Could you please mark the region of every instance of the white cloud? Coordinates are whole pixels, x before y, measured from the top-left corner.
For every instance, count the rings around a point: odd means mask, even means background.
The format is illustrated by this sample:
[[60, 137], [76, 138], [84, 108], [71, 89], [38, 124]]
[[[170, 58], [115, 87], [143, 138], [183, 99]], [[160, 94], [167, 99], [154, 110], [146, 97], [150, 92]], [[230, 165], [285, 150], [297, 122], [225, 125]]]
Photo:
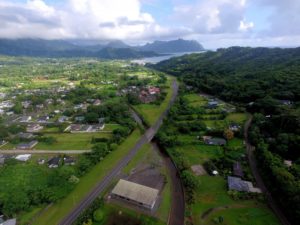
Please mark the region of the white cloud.
[[69, 38], [109, 39], [134, 39], [145, 38], [149, 36], [169, 35], [171, 31], [167, 28], [162, 27], [156, 23], [153, 17], [149, 14], [141, 11], [141, 4], [139, 0], [128, 0], [124, 1], [116, 0], [69, 0], [57, 7], [48, 5], [42, 0], [29, 0], [25, 3], [14, 3], [4, 0], [0, 0], [0, 23], [2, 26], [0, 29], [0, 37], [14, 38], [25, 37], [33, 37], [50, 39]]
[[240, 31], [244, 31], [244, 32], [249, 30], [253, 28], [254, 27], [254, 23], [252, 22], [248, 22], [243, 19], [243, 20], [240, 21], [239, 31], [240, 29]]
[[[199, 0], [195, 2], [197, 3], [189, 4], [178, 5], [174, 7], [174, 18], [178, 21], [185, 24], [187, 27], [191, 27], [196, 33], [200, 33], [204, 34], [209, 33], [218, 33], [239, 32], [241, 27], [241, 22], [245, 25], [250, 26], [254, 25], [253, 22], [245, 23], [244, 19], [244, 15], [246, 10], [247, 4], [246, 0], [221, 0], [205, 1]], [[241, 28], [245, 30], [245, 26]]]

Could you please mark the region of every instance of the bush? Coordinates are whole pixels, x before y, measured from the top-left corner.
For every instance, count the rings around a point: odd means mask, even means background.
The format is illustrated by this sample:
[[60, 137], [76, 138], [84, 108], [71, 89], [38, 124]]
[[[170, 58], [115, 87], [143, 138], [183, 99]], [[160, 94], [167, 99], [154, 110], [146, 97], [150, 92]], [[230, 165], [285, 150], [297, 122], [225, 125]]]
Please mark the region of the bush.
[[103, 212], [100, 208], [98, 209], [93, 213], [93, 217], [94, 221], [98, 222], [102, 222], [104, 218], [104, 213]]

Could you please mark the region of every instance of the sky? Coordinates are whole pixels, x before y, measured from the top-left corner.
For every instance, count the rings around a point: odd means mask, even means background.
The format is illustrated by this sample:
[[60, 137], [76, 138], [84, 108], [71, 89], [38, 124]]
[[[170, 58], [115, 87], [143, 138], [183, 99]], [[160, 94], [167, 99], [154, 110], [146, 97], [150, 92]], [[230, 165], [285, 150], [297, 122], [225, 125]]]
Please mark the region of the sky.
[[180, 38], [198, 40], [205, 48], [212, 49], [221, 47], [238, 46], [276, 46], [287, 47], [300, 46], [300, 0], [0, 0], [0, 38], [40, 38], [49, 40], [62, 39], [80, 39], [106, 41], [111, 40], [121, 40], [129, 44], [142, 44], [156, 40], [170, 40]]

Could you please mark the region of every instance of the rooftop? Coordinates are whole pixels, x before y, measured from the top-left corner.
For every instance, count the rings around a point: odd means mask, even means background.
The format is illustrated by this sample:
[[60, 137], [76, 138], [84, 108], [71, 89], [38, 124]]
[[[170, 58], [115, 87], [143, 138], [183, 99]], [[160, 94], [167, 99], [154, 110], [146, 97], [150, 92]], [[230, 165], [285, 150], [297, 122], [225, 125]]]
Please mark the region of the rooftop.
[[145, 205], [153, 205], [155, 202], [159, 193], [159, 190], [142, 185], [132, 182], [121, 179], [120, 179], [118, 183], [112, 191], [112, 195], [113, 194], [141, 203]]

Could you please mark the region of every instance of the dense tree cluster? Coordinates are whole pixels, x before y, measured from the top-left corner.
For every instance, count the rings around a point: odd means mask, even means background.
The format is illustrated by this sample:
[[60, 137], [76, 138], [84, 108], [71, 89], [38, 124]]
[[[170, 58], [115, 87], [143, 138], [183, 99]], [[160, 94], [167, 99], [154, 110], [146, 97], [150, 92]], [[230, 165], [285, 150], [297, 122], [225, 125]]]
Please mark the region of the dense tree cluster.
[[198, 88], [203, 91], [220, 97], [228, 101], [251, 102], [269, 95], [279, 99], [299, 100], [300, 96], [300, 48], [290, 49], [248, 48], [232, 47], [227, 49], [219, 49], [215, 52], [208, 52], [201, 54], [192, 54], [162, 62], [156, 65], [155, 68], [179, 77], [187, 84]]

